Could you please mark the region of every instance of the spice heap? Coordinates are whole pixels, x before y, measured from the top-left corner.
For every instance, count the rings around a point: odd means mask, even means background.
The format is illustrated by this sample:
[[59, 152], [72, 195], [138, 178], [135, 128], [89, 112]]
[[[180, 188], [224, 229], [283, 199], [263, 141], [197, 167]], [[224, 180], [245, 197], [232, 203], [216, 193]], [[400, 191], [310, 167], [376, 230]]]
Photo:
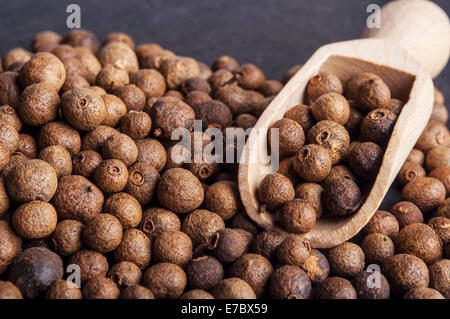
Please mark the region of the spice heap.
[[[433, 176], [413, 178], [415, 173], [402, 174], [411, 182], [404, 189], [405, 202], [395, 205], [390, 212], [378, 212], [353, 243], [347, 242], [328, 251], [312, 249], [307, 241], [296, 235], [284, 236], [262, 230], [247, 217], [239, 197], [236, 173], [237, 163], [218, 163], [205, 160], [189, 161], [193, 150], [177, 144], [171, 137], [178, 128], [185, 128], [203, 151], [215, 139], [204, 132], [211, 128], [251, 128], [269, 103], [301, 66], [292, 67], [281, 82], [265, 79], [263, 72], [252, 64], [241, 65], [230, 56], [219, 57], [210, 67], [193, 59], [180, 56], [153, 43], [136, 46], [128, 34], [112, 33], [100, 44], [95, 35], [86, 30], [75, 30], [63, 37], [49, 30], [35, 35], [30, 51], [22, 48], [12, 49], [0, 60], [0, 298], [97, 299], [137, 299], [170, 298], [199, 299], [228, 298], [388, 298], [392, 295], [408, 298], [449, 298], [449, 260], [448, 227], [446, 208], [445, 169], [441, 153], [431, 150], [435, 146], [448, 146], [446, 124], [431, 122], [418, 144], [419, 149], [427, 148], [427, 168]], [[356, 206], [359, 188], [350, 169], [361, 179], [370, 180], [376, 172], [371, 153], [377, 157], [385, 143], [394, 120], [388, 116], [384, 132], [372, 117], [367, 119], [365, 137], [371, 141], [346, 145], [371, 107], [360, 110], [336, 93], [322, 99], [324, 89], [339, 90], [339, 82], [329, 74], [312, 82], [307, 93], [313, 105], [294, 107], [279, 124], [282, 150], [287, 159], [282, 162], [280, 171], [292, 179], [276, 174], [267, 180], [267, 189], [281, 190], [267, 206], [271, 209], [282, 204], [287, 218], [293, 218], [300, 211], [301, 233], [313, 226], [316, 216], [324, 210], [321, 205], [322, 183], [328, 179], [333, 190], [342, 185], [352, 194], [351, 203], [334, 201], [335, 212], [351, 213]], [[374, 275], [366, 267], [377, 263], [381, 268], [379, 287], [369, 286], [367, 279]], [[443, 97], [435, 108], [434, 119], [445, 122], [447, 115]], [[339, 164], [346, 149], [353, 150], [355, 165], [348, 168]], [[407, 163], [423, 164], [425, 155], [415, 149]], [[293, 165], [297, 153], [305, 158], [312, 154], [315, 160]], [[429, 220], [429, 226], [422, 223], [439, 206], [439, 217]], [[194, 120], [202, 120], [202, 131], [193, 132]], [[372, 85], [383, 89], [382, 82], [374, 81]], [[310, 183], [298, 183], [300, 177]]]
[[270, 128], [268, 134], [268, 142], [273, 150], [273, 130], [277, 129], [278, 137], [275, 141], [281, 161], [278, 173], [266, 175], [261, 182], [258, 192], [262, 210], [267, 209], [273, 213], [278, 224], [288, 232], [296, 234], [307, 233], [314, 227], [316, 220], [322, 216], [346, 216], [355, 213], [364, 201], [368, 186], [373, 183], [382, 162], [383, 155], [393, 129], [404, 103], [398, 99], [392, 97], [390, 89], [380, 77], [372, 73], [363, 73], [354, 75], [344, 84], [335, 74], [322, 72], [310, 79], [307, 86], [305, 99], [309, 105], [301, 104], [292, 107], [281, 120], [276, 121]]

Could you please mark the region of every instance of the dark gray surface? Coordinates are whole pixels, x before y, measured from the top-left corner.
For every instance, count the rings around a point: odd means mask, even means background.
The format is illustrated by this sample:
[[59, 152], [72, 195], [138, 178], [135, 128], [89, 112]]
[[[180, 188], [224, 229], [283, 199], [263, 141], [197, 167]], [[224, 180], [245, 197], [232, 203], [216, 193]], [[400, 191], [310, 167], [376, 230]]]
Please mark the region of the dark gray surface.
[[[36, 32], [49, 29], [63, 34], [67, 32], [66, 23], [66, 6], [71, 3], [80, 4], [82, 11], [82, 27], [94, 31], [100, 38], [114, 31], [121, 31], [130, 34], [138, 44], [145, 42], [156, 42], [180, 55], [190, 56], [209, 64], [218, 56], [226, 54], [236, 57], [240, 62], [251, 62], [260, 66], [269, 78], [278, 79], [294, 64], [304, 63], [318, 47], [328, 43], [359, 38], [367, 18], [366, 8], [369, 3], [386, 4], [388, 0], [208, 0], [137, 0], [119, 1], [115, 0], [34, 1], [30, 0], [8, 1], [1, 0], [0, 25], [0, 55], [17, 46], [28, 47], [33, 36]], [[436, 86], [443, 91], [446, 96], [450, 98], [450, 69], [448, 66], [436, 80]], [[446, 12], [450, 14], [450, 0], [435, 0]], [[392, 191], [383, 206], [387, 207], [398, 198], [398, 192]]]

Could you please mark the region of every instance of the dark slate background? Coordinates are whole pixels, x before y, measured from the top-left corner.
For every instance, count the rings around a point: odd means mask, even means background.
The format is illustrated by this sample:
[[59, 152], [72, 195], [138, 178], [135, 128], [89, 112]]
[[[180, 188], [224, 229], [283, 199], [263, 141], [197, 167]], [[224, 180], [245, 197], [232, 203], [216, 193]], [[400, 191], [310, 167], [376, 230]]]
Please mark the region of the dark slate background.
[[[145, 42], [156, 42], [180, 55], [190, 56], [209, 64], [217, 57], [224, 54], [233, 56], [241, 62], [251, 62], [259, 65], [270, 79], [279, 79], [293, 65], [305, 62], [317, 48], [327, 43], [359, 38], [368, 15], [366, 8], [369, 3], [386, 4], [387, 0], [231, 0], [129, 0], [125, 1], [111, 0], [74, 0], [70, 1], [48, 0], [33, 1], [29, 0], [7, 1], [1, 0], [0, 19], [0, 55], [17, 46], [28, 47], [34, 33], [43, 30], [53, 30], [63, 34], [67, 32], [66, 23], [66, 7], [71, 3], [79, 4], [82, 11], [82, 27], [95, 32], [101, 38], [114, 31], [126, 32], [134, 38], [137, 44]], [[436, 85], [450, 100], [450, 69], [448, 66], [436, 80]], [[445, 11], [450, 15], [450, 0], [435, 0]], [[393, 189], [383, 206], [387, 206], [398, 197], [398, 193]]]

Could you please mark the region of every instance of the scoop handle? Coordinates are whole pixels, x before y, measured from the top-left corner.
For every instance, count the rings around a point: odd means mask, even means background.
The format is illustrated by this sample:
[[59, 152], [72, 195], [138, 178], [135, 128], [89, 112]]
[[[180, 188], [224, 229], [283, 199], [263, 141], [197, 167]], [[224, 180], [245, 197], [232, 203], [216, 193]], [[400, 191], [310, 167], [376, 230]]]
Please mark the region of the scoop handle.
[[[390, 2], [382, 7], [379, 17], [380, 19], [380, 28], [374, 27], [366, 27], [363, 33], [363, 37], [368, 38], [384, 38], [391, 39], [405, 48], [414, 56], [429, 73], [434, 79], [444, 69], [448, 61], [450, 53], [450, 23], [449, 18], [443, 9], [433, 2], [428, 0], [399, 0]], [[373, 19], [377, 18], [374, 13]]]

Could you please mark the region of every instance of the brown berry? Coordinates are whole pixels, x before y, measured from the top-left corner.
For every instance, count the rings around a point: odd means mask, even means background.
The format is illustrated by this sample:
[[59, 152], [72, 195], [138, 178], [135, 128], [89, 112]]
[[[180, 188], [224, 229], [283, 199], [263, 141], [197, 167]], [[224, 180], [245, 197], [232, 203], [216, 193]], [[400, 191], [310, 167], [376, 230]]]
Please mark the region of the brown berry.
[[367, 264], [375, 264], [382, 265], [390, 257], [394, 255], [394, 244], [392, 240], [387, 236], [383, 234], [379, 233], [370, 233], [364, 238], [361, 244], [361, 248], [364, 252], [365, 258]]
[[31, 201], [19, 207], [14, 213], [12, 217], [12, 225], [14, 229], [21, 237], [29, 239], [35, 239], [47, 237], [55, 230], [57, 222], [57, 215], [56, 211], [52, 205], [46, 202], [40, 201]]
[[95, 151], [91, 150], [85, 150], [80, 152], [73, 157], [72, 164], [72, 171], [74, 175], [80, 175], [87, 178], [90, 178], [96, 168], [102, 163], [103, 159], [101, 155]]
[[277, 257], [281, 264], [290, 265], [301, 266], [306, 260], [310, 256], [311, 246], [309, 240], [305, 239], [300, 236], [296, 235], [290, 235], [278, 246], [277, 251]]
[[109, 265], [105, 256], [98, 252], [86, 249], [75, 252], [68, 260], [68, 265], [76, 265], [80, 267], [80, 279], [82, 284], [94, 278], [99, 277], [106, 277], [109, 267]]
[[79, 132], [72, 127], [67, 124], [63, 122], [50, 122], [41, 127], [38, 137], [38, 141], [39, 149], [43, 149], [49, 146], [54, 145], [60, 145], [67, 149], [72, 156], [76, 154], [80, 151], [81, 145], [81, 140]]
[[181, 224], [180, 220], [177, 215], [170, 211], [162, 208], [153, 207], [146, 210], [143, 214], [142, 221], [139, 228], [153, 241], [161, 234], [167, 231], [179, 231], [181, 228]]
[[310, 296], [312, 287], [311, 282], [307, 275], [303, 270], [296, 266], [289, 265], [285, 265], [276, 269], [273, 274], [270, 283], [269, 289], [271, 298], [278, 299], [308, 299]]
[[123, 229], [134, 228], [138, 226], [141, 221], [142, 217], [142, 208], [140, 204], [136, 198], [126, 193], [116, 193], [107, 199], [104, 206], [103, 211], [112, 215], [117, 218], [122, 225]]
[[110, 279], [105, 277], [97, 277], [92, 279], [85, 284], [83, 288], [83, 297], [86, 299], [119, 299], [120, 291], [116, 284]]
[[445, 200], [446, 192], [445, 186], [437, 179], [430, 177], [418, 177], [411, 181], [403, 188], [402, 193], [402, 199], [408, 201], [412, 202], [418, 206], [421, 211], [425, 214], [429, 213], [435, 209]]
[[131, 262], [125, 261], [121, 261], [113, 266], [109, 271], [108, 276], [113, 282], [115, 282], [118, 287], [122, 289], [127, 287], [134, 286], [140, 283], [142, 275], [141, 271], [137, 265]]
[[114, 134], [108, 137], [102, 145], [102, 154], [104, 159], [115, 159], [120, 160], [127, 166], [131, 165], [137, 160], [138, 154], [138, 149], [135, 142], [128, 136], [124, 134], [118, 133], [119, 134]]
[[179, 298], [182, 294], [186, 286], [187, 280], [186, 274], [181, 267], [175, 264], [167, 263], [160, 263], [154, 265], [147, 269], [143, 276], [143, 285], [153, 292], [156, 299], [162, 299], [171, 298], [169, 299]]
[[329, 277], [319, 285], [315, 291], [314, 296], [315, 299], [357, 299], [357, 294], [354, 288], [350, 282], [346, 279], [339, 277]]
[[36, 83], [44, 83], [58, 92], [63, 85], [66, 78], [66, 71], [64, 65], [57, 57], [50, 53], [46, 52], [40, 52], [32, 56], [30, 60], [27, 61], [21, 69], [19, 75], [19, 79], [22, 86], [24, 88]]
[[324, 72], [322, 72], [317, 75], [311, 78], [307, 86], [306, 91], [307, 96], [311, 102], [315, 102], [319, 97], [325, 94], [333, 92], [340, 94], [344, 93], [343, 92], [343, 86], [341, 81], [335, 74]]
[[389, 237], [393, 240], [395, 240], [398, 234], [399, 230], [399, 224], [397, 220], [394, 215], [386, 211], [378, 210], [372, 217], [369, 221], [361, 231], [362, 235], [365, 236], [372, 233], [380, 233], [385, 235]]
[[84, 226], [81, 222], [74, 220], [70, 219], [66, 219], [58, 223], [52, 235], [52, 242], [55, 249], [60, 255], [67, 256], [71, 255], [78, 251], [82, 249], [83, 245], [82, 240], [82, 233]]
[[187, 282], [190, 288], [195, 289], [211, 290], [215, 287], [222, 281], [224, 274], [223, 266], [216, 258], [209, 256], [205, 255], [194, 259], [188, 264], [186, 268]]

